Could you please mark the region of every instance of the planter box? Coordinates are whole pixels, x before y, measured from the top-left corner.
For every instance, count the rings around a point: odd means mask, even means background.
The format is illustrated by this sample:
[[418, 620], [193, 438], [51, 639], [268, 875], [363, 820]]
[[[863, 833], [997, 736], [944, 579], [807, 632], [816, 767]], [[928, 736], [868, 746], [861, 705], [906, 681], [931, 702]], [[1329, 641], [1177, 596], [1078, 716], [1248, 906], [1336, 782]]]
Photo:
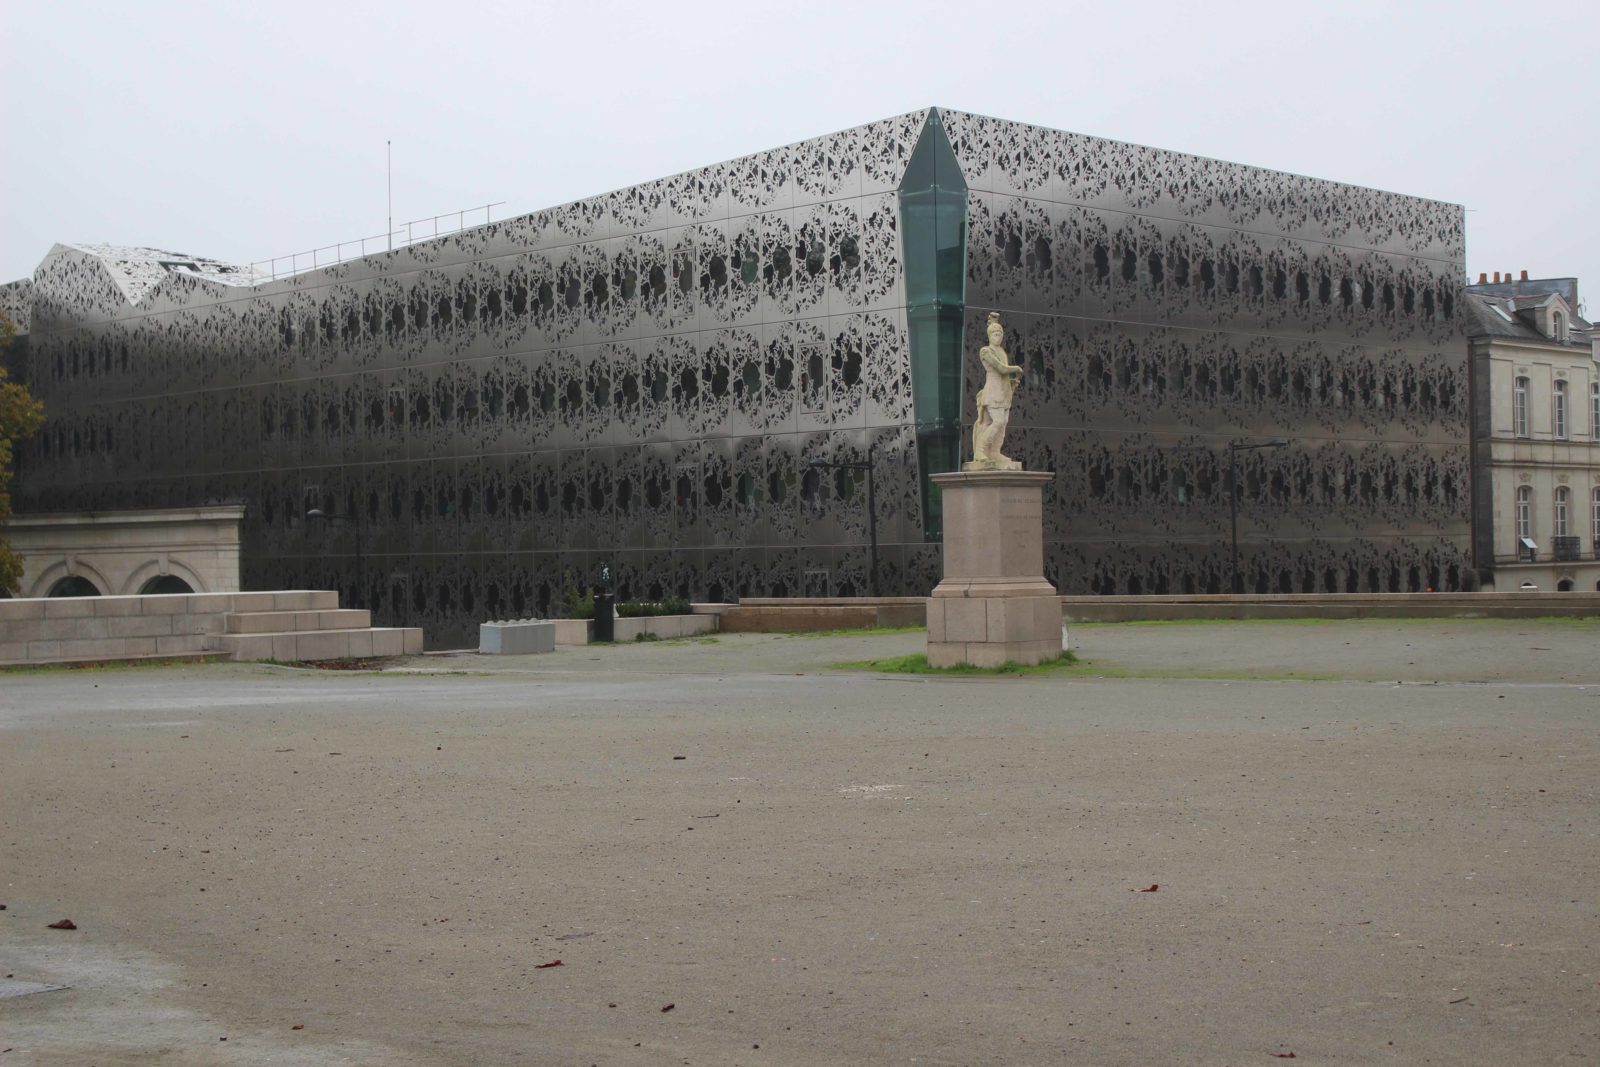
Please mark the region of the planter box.
[[[691, 637], [718, 632], [719, 617], [713, 613], [615, 619], [615, 638], [617, 643], [633, 642], [641, 633], [651, 634], [659, 639], [667, 640]], [[591, 642], [593, 634], [592, 620], [554, 620], [556, 645], [583, 645]]]
[[558, 646], [587, 645], [590, 641], [592, 630], [591, 620], [573, 619], [552, 620], [555, 628], [555, 641]]

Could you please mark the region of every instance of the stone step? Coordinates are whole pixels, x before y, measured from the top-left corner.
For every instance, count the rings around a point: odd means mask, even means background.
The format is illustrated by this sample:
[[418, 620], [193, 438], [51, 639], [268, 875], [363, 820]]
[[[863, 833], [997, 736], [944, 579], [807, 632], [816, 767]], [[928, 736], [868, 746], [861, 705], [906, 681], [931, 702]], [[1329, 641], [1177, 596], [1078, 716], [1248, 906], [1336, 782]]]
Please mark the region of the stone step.
[[371, 628], [370, 612], [366, 610], [333, 608], [301, 611], [250, 611], [229, 613], [225, 618], [225, 632], [234, 634], [278, 633]]
[[100, 664], [113, 665], [123, 663], [150, 662], [201, 663], [228, 660], [228, 655], [215, 650], [191, 651], [114, 655], [68, 656], [63, 658], [15, 660], [0, 659], [0, 667], [29, 666], [66, 666]]
[[238, 661], [262, 660], [299, 661], [372, 658], [422, 654], [423, 636], [421, 628], [363, 628], [253, 633], [224, 633], [213, 638], [214, 647]]

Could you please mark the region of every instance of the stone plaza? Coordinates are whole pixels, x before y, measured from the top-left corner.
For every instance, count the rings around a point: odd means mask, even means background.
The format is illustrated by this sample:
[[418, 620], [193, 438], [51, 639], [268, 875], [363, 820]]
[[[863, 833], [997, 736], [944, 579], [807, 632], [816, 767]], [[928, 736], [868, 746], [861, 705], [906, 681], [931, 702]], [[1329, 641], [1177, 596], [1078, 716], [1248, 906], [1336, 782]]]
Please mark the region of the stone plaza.
[[747, 634], [519, 656], [417, 656], [384, 673], [315, 672], [245, 664], [0, 674], [0, 825], [6, 826], [0, 945], [11, 980], [71, 988], [0, 1000], [0, 1030], [19, 1063], [336, 1064], [405, 1067], [475, 1063], [1265, 1063], [1292, 1051], [1301, 1063], [1582, 1063], [1596, 1047], [1597, 911], [1600, 670], [1592, 653], [1600, 622], [1512, 619], [1072, 626], [1082, 665], [1041, 677], [970, 679], [843, 670], [839, 662], [920, 652], [921, 632], [801, 637]]

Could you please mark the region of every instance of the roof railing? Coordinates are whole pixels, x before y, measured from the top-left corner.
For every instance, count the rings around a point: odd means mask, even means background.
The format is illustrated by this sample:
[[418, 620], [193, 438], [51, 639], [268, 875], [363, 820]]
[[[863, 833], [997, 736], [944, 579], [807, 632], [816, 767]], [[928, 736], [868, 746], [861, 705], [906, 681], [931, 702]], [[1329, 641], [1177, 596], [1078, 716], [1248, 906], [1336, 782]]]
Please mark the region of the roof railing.
[[[493, 208], [503, 206], [506, 202], [502, 201], [406, 222], [384, 234], [348, 240], [309, 250], [252, 262], [251, 269], [274, 280], [306, 271], [328, 267], [349, 260], [361, 258], [444, 236], [491, 222]], [[444, 220], [454, 220], [454, 225], [440, 226]], [[484, 214], [481, 223], [476, 216], [480, 211]]]

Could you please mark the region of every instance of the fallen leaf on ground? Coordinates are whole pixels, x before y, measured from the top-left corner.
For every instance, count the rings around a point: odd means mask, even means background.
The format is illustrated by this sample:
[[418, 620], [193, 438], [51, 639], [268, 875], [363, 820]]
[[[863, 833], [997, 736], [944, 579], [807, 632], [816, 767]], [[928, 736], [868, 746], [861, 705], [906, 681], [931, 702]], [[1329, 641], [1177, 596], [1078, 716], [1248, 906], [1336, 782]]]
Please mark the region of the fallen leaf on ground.
[[675, 1007], [675, 1003], [668, 1003], [659, 1010], [664, 1013], [672, 1011]]
[[1296, 1054], [1292, 1051], [1287, 1051], [1285, 1052], [1272, 1052], [1268, 1055], [1278, 1058], [1297, 1058]]
[[562, 960], [557, 959], [552, 961], [536, 965], [535, 969], [541, 969], [554, 967], [563, 965]]
[[71, 919], [63, 919], [53, 923], [48, 924], [48, 928], [62, 930], [74, 930], [78, 929], [77, 925]]
[[304, 1029], [304, 1024], [296, 1024], [291, 1027], [291, 1029], [296, 1031]]
[[1129, 891], [1141, 893], [1146, 893], [1157, 892], [1159, 889], [1159, 884], [1153, 883], [1148, 888], [1136, 889], [1130, 889]]

